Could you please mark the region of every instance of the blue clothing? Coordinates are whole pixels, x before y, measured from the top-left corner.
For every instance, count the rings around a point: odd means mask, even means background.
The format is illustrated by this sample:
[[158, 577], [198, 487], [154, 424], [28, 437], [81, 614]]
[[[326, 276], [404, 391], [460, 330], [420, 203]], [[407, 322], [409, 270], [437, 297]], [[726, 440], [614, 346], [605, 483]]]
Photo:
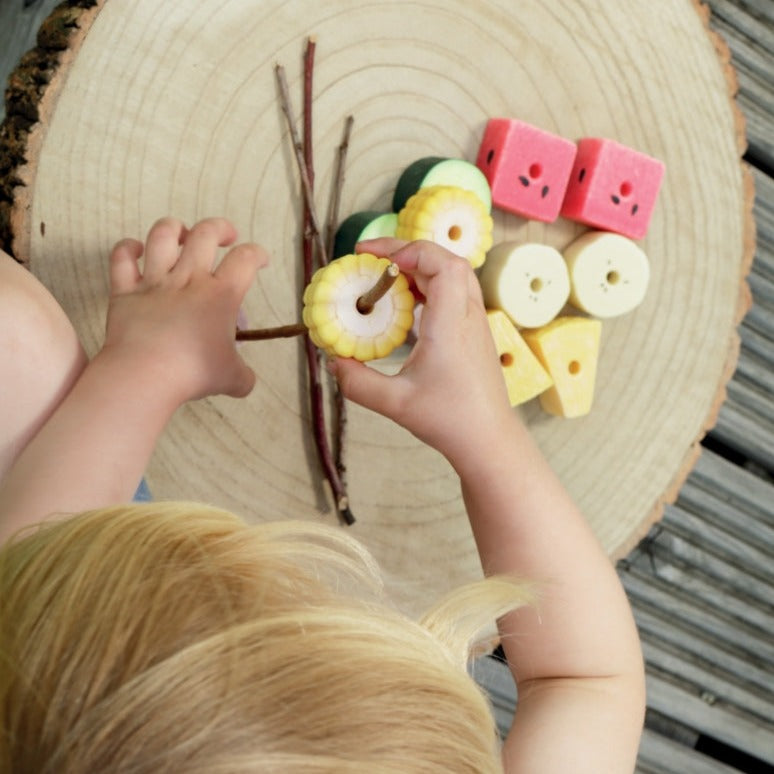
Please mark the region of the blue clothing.
[[149, 502], [153, 500], [153, 498], [145, 480], [146, 479], [142, 479], [134, 496], [133, 499], [134, 502]]

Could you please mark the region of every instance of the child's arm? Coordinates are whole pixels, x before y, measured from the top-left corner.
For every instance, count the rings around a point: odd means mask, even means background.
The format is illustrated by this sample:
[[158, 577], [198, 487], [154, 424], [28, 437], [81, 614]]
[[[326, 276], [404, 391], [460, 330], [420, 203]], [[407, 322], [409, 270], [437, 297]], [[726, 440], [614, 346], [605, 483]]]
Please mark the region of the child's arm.
[[188, 232], [180, 221], [165, 218], [152, 227], [145, 245], [135, 240], [123, 240], [111, 253], [111, 295], [104, 346], [85, 369], [63, 402], [24, 449], [0, 486], [0, 542], [20, 528], [53, 514], [70, 513], [131, 499], [158, 438], [173, 413], [184, 401], [218, 393], [241, 396], [251, 392], [255, 376], [236, 352], [234, 338], [238, 308], [258, 268], [267, 258], [255, 244], [233, 247], [215, 268], [218, 247], [232, 245], [237, 236], [232, 224], [220, 218], [201, 221]]
[[417, 284], [426, 297], [418, 341], [399, 375], [388, 377], [352, 360], [335, 360], [332, 366], [345, 396], [395, 420], [445, 455], [460, 476], [463, 495], [486, 574], [512, 574], [537, 582], [538, 606], [517, 611], [500, 622], [501, 640], [519, 690], [517, 714], [504, 748], [505, 770], [524, 772], [622, 772], [633, 771], [644, 712], [643, 664], [638, 639], [629, 606], [610, 561], [506, 399], [506, 391], [477, 281], [468, 263], [427, 242], [403, 246], [389, 239], [362, 244], [368, 251], [390, 256]]
[[74, 329], [63, 310], [47, 289], [24, 267], [0, 249], [0, 482], [4, 478], [20, 453], [43, 425], [72, 388], [87, 364], [87, 358]]

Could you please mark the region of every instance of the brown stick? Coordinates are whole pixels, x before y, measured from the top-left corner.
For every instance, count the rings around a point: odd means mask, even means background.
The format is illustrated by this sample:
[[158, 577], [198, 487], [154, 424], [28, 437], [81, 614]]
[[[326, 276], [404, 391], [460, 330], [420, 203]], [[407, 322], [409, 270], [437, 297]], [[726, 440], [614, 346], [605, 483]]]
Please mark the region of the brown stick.
[[[304, 62], [303, 117], [304, 125], [304, 142], [301, 146], [296, 128], [283, 69], [278, 66], [277, 73], [284, 111], [289, 123], [304, 190], [304, 226], [303, 245], [304, 281], [306, 286], [310, 281], [314, 266], [314, 245], [316, 244], [320, 263], [324, 265], [328, 260], [314, 205], [314, 174], [312, 134], [313, 70], [316, 41], [311, 36], [307, 41]], [[319, 460], [332, 491], [340, 517], [346, 524], [351, 525], [355, 520], [350, 510], [345, 487], [332, 457], [328, 439], [324, 411], [324, 398], [320, 370], [319, 352], [307, 335], [305, 345], [309, 376], [310, 404], [313, 434]]]
[[307, 327], [302, 323], [295, 323], [276, 327], [260, 329], [251, 329], [237, 330], [234, 338], [238, 341], [254, 341], [296, 337], [307, 333]]
[[354, 118], [350, 115], [345, 119], [345, 123], [342, 140], [338, 148], [337, 159], [331, 198], [326, 228], [326, 252], [329, 259], [333, 258], [336, 230], [338, 226], [340, 203], [346, 167], [346, 157], [349, 145]]
[[314, 203], [313, 194], [313, 189], [304, 155], [303, 146], [297, 130], [295, 117], [291, 104], [285, 71], [282, 65], [278, 64], [274, 66], [280, 93], [281, 107], [286, 117], [299, 170], [305, 204], [309, 211], [309, 216], [312, 228], [312, 235], [317, 245], [321, 257], [327, 258]]
[[[334, 256], [335, 236], [338, 225], [341, 196], [345, 174], [347, 153], [354, 119], [350, 114], [345, 121], [342, 140], [338, 149], [335, 175], [328, 215], [326, 238], [327, 257], [332, 260]], [[346, 401], [337, 382], [334, 381], [334, 428], [333, 437], [335, 466], [343, 486], [347, 486], [346, 475], [347, 471], [345, 458], [347, 418], [347, 410]]]
[[[316, 47], [316, 38], [309, 36], [307, 42], [304, 57], [303, 102], [302, 113], [303, 129], [302, 153], [309, 183], [310, 195], [306, 201], [303, 210], [304, 225], [303, 236], [304, 278], [305, 286], [310, 282], [314, 269], [314, 256], [315, 236], [319, 236], [320, 230], [314, 203], [314, 190], [315, 174], [314, 167], [312, 118], [313, 112], [313, 84], [314, 62]], [[322, 243], [318, 244], [318, 257], [320, 254], [319, 247]]]
[[400, 273], [399, 267], [394, 263], [390, 263], [372, 288], [357, 299], [356, 306], [358, 312], [365, 315], [371, 313], [376, 304], [389, 290], [394, 284]]

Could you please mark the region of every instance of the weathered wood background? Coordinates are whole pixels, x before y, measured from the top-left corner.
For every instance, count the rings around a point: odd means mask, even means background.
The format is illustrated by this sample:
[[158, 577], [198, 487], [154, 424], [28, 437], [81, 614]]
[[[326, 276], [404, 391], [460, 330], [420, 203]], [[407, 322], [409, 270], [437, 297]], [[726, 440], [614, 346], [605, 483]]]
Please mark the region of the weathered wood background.
[[[674, 505], [667, 506], [664, 518], [618, 568], [629, 594], [641, 632], [648, 668], [649, 711], [638, 766], [641, 773], [774, 772], [774, 2], [770, 0], [710, 0], [711, 27], [722, 35], [730, 47], [739, 82], [738, 103], [746, 118], [749, 148], [746, 159], [753, 168], [756, 188], [757, 252], [749, 282], [755, 303], [740, 327], [742, 346], [738, 366], [716, 425], [705, 440], [703, 454]], [[0, 79], [3, 83], [23, 52], [34, 44], [36, 30], [58, 0], [0, 0]], [[492, 658], [476, 664], [476, 675], [491, 692], [502, 727], [508, 726], [515, 704], [515, 692], [507, 670]]]

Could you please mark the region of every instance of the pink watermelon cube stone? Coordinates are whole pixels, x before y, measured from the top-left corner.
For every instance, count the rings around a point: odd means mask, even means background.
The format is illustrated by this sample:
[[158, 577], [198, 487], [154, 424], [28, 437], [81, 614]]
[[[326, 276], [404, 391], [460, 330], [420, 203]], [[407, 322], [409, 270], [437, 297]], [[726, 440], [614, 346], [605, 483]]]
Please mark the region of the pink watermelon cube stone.
[[609, 139], [595, 138], [584, 138], [577, 143], [577, 153], [561, 210], [562, 216], [604, 230], [616, 232], [631, 239], [641, 239], [647, 232], [665, 169], [664, 164], [659, 160]]
[[479, 149], [476, 164], [486, 177], [491, 189], [493, 206], [527, 218], [551, 223], [558, 217], [577, 150], [576, 143], [516, 119], [494, 118], [488, 121]]

